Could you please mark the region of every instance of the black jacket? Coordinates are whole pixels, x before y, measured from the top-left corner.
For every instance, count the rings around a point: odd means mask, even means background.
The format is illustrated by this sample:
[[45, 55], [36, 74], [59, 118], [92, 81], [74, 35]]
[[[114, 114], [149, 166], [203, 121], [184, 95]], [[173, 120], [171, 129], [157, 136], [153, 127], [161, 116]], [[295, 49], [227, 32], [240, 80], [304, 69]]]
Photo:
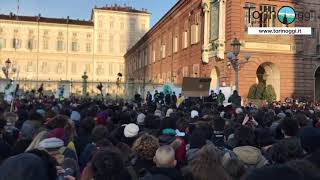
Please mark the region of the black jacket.
[[154, 168], [149, 171], [149, 173], [142, 179], [145, 180], [182, 180], [184, 179], [180, 171], [174, 168]]

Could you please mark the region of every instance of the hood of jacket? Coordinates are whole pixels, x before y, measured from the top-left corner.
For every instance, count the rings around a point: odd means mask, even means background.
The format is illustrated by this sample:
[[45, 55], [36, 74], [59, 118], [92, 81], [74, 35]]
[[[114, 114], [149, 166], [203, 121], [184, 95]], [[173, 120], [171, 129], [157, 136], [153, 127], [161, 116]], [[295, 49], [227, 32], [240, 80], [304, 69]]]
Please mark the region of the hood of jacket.
[[248, 165], [252, 165], [258, 168], [262, 167], [268, 163], [268, 162], [262, 154], [260, 150], [260, 149], [250, 146], [241, 146], [233, 149], [233, 151], [241, 161]]

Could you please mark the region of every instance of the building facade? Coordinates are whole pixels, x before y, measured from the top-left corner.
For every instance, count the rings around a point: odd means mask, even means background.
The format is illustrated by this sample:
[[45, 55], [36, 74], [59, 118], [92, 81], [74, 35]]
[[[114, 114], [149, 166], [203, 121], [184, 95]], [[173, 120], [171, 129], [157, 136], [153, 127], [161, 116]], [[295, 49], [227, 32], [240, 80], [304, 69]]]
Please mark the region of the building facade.
[[5, 61], [9, 58], [14, 66], [19, 70], [19, 80], [47, 81], [70, 80], [80, 81], [83, 74], [87, 71], [88, 81], [116, 82], [118, 72], [125, 74], [124, 55], [128, 48], [131, 46], [147, 32], [149, 28], [150, 14], [145, 9], [141, 10], [137, 10], [130, 7], [122, 7], [114, 5], [99, 8], [95, 7], [92, 11], [91, 19], [89, 21], [81, 20], [76, 20], [68, 18], [64, 19], [40, 17], [41, 15], [34, 17], [28, 16], [4, 15], [0, 15], [0, 61], [2, 67]]
[[[234, 38], [240, 39], [241, 45], [241, 49], [238, 59], [243, 60], [246, 53], [252, 54], [249, 62], [240, 66], [239, 75], [239, 93], [245, 99], [251, 86], [256, 83], [263, 82], [274, 87], [278, 100], [282, 100], [287, 97], [303, 97], [311, 100], [315, 99], [320, 100], [320, 62], [319, 58], [320, 52], [319, 20], [320, 16], [319, 12], [320, 4], [317, 0], [303, 0], [299, 1], [293, 0], [284, 1], [276, 0], [266, 2], [263, 0], [180, 0], [155, 27], [148, 32], [144, 40], [140, 41], [125, 55], [128, 75], [136, 79], [158, 77], [159, 72], [163, 74], [162, 67], [167, 67], [169, 63], [164, 59], [159, 59], [152, 64], [152, 51], [148, 51], [151, 55], [147, 61], [150, 63], [141, 67], [139, 64], [141, 57], [138, 52], [142, 49], [150, 49], [151, 45], [142, 46], [143, 42], [151, 40], [154, 36], [158, 38], [154, 33], [156, 28], [160, 32], [170, 29], [164, 26], [164, 19], [171, 22], [174, 17], [189, 18], [195, 8], [200, 13], [199, 24], [200, 42], [193, 47], [190, 39], [190, 48], [184, 49], [182, 44], [180, 44], [178, 54], [189, 53], [181, 59], [173, 58], [174, 63], [172, 68], [164, 70], [176, 73], [171, 76], [177, 78], [170, 81], [177, 85], [181, 85], [182, 76], [192, 76], [209, 77], [212, 79], [211, 84], [211, 89], [215, 89], [222, 86], [235, 87], [235, 75], [231, 64], [227, 57], [227, 53], [232, 51], [231, 43]], [[308, 36], [280, 36], [270, 35], [266, 36], [258, 35], [248, 35], [248, 27], [286, 27], [278, 19], [276, 15], [279, 9], [284, 6], [290, 6], [294, 8], [296, 12], [296, 20], [287, 27], [312, 27], [312, 35]], [[259, 17], [253, 18], [251, 13], [248, 12], [248, 7], [253, 11], [259, 11]], [[192, 24], [191, 20], [187, 35], [191, 38]], [[186, 10], [186, 14], [182, 11], [173, 11], [183, 6]], [[183, 42], [183, 32], [179, 37], [178, 42]], [[156, 47], [156, 55], [161, 53], [161, 48]], [[188, 72], [184, 67], [186, 62], [188, 65]], [[190, 67], [194, 64], [198, 64], [195, 69]], [[174, 37], [169, 37], [173, 43], [175, 41]], [[249, 22], [248, 18], [255, 19]], [[160, 75], [160, 78], [168, 76]], [[154, 66], [159, 63], [161, 66]], [[177, 24], [184, 22], [180, 21]]]
[[202, 45], [201, 40], [202, 34], [201, 5], [201, 1], [197, 0], [191, 0], [189, 1], [178, 1], [155, 26], [142, 37], [125, 55], [126, 63], [126, 70], [127, 78], [141, 83], [173, 83], [179, 85], [181, 85], [183, 77], [188, 76], [198, 77], [200, 73], [201, 55], [201, 49]]
[[[204, 19], [208, 19], [206, 27], [211, 32], [204, 36], [204, 49], [212, 49], [203, 54], [203, 70], [204, 76], [213, 78], [212, 84], [223, 86], [234, 86], [234, 71], [226, 56], [227, 53], [232, 51], [231, 43], [234, 38], [240, 39], [241, 45], [241, 51], [239, 55], [239, 60], [244, 60], [244, 55], [249, 52], [252, 56], [249, 62], [240, 66], [239, 77], [239, 90], [242, 97], [246, 98], [249, 90], [250, 86], [256, 83], [263, 82], [274, 87], [278, 100], [282, 100], [287, 97], [295, 97], [306, 98], [310, 100], [319, 99], [319, 78], [315, 76], [319, 65], [319, 23], [318, 25], [320, 14], [315, 12], [320, 9], [320, 5], [317, 0], [287, 1], [283, 1], [277, 0], [273, 1], [253, 0], [203, 0]], [[286, 26], [279, 21], [276, 14], [282, 6], [290, 6], [294, 8], [296, 12], [296, 20], [287, 27], [311, 27], [312, 29], [312, 35], [308, 36], [302, 36], [248, 35], [248, 27], [286, 27]], [[249, 14], [248, 7], [252, 8], [251, 11], [257, 11], [261, 13], [260, 18], [254, 18], [252, 13]], [[215, 27], [218, 23], [221, 27], [221, 20], [224, 24], [223, 31], [218, 31]], [[215, 33], [224, 38], [224, 42], [219, 40]], [[249, 15], [253, 21], [249, 22]], [[270, 14], [262, 12], [275, 12]]]

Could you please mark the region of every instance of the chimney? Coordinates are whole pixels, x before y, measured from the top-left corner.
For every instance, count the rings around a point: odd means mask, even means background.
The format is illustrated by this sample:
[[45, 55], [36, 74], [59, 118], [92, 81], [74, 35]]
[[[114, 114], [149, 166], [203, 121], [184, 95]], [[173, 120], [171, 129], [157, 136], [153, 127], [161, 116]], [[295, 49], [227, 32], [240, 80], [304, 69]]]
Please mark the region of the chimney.
[[10, 18], [13, 17], [13, 13], [11, 11], [9, 15]]
[[67, 23], [69, 23], [69, 18], [71, 17], [67, 16]]

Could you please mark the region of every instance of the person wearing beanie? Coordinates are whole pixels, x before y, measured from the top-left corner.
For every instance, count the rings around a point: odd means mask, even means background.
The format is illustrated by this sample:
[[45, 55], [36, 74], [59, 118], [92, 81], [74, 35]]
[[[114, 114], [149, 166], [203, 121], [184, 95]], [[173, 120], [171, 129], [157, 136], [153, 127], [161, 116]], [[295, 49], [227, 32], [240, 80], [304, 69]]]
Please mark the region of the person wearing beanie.
[[224, 136], [225, 125], [226, 123], [224, 119], [218, 116], [213, 119], [213, 134], [211, 140], [214, 145], [220, 148], [226, 148], [227, 146], [225, 142], [225, 134]]
[[170, 117], [171, 113], [173, 113], [173, 109], [171, 108], [169, 108], [166, 113], [166, 117]]
[[75, 152], [68, 148], [64, 146], [64, 141], [58, 138], [46, 138], [39, 143], [39, 149], [44, 150], [46, 150], [51, 156], [55, 158], [60, 165], [63, 164], [64, 160], [67, 158], [69, 158], [77, 161], [77, 156]]
[[106, 126], [107, 124], [107, 114], [105, 112], [101, 112], [97, 114], [96, 119], [96, 124], [98, 125], [102, 125]]
[[139, 126], [135, 125], [137, 124], [129, 123], [131, 124], [126, 125], [124, 129], [124, 136], [127, 138], [133, 138], [137, 136], [139, 132]]
[[192, 110], [191, 113], [191, 118], [193, 119], [197, 117], [199, 117], [199, 115], [198, 111], [194, 110]]
[[161, 118], [162, 116], [162, 114], [160, 110], [158, 108], [154, 113], [155, 116], [157, 116]]
[[145, 114], [141, 113], [137, 116], [137, 123], [139, 126], [143, 126], [144, 125], [145, 117], [146, 117]]
[[243, 113], [243, 109], [239, 107], [235, 109], [235, 113], [238, 114]]
[[186, 157], [189, 164], [194, 158], [195, 158], [198, 151], [205, 145], [206, 145], [206, 139], [205, 134], [202, 130], [198, 128], [199, 129], [195, 129], [190, 136], [189, 140], [188, 149], [187, 147]]

